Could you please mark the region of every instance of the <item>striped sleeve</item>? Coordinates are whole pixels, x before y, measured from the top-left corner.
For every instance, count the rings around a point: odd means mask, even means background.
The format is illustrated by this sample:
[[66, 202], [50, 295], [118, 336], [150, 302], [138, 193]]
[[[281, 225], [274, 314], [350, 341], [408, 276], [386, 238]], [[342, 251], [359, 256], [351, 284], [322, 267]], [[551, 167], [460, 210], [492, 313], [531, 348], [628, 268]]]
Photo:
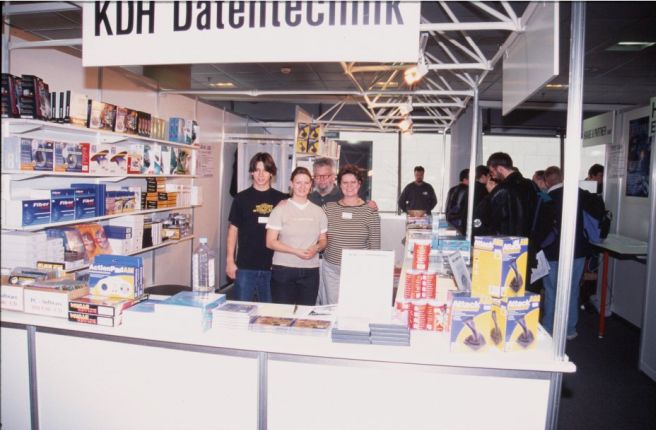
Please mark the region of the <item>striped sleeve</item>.
[[378, 213], [379, 212], [367, 207], [369, 211], [369, 219], [367, 223], [369, 230], [368, 245], [368, 249], [377, 250], [381, 249], [381, 221]]

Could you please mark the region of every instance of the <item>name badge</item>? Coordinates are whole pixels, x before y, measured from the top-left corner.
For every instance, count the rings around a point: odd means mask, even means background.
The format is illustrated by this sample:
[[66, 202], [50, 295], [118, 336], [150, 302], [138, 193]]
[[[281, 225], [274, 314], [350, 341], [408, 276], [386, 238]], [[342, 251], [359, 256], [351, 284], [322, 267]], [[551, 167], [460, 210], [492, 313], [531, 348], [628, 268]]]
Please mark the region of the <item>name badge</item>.
[[264, 217], [260, 216], [259, 218], [258, 216], [258, 223], [261, 224], [266, 224], [268, 221], [269, 217]]
[[344, 212], [343, 214], [342, 212], [342, 218], [345, 219], [352, 219], [353, 215], [353, 214], [348, 212]]

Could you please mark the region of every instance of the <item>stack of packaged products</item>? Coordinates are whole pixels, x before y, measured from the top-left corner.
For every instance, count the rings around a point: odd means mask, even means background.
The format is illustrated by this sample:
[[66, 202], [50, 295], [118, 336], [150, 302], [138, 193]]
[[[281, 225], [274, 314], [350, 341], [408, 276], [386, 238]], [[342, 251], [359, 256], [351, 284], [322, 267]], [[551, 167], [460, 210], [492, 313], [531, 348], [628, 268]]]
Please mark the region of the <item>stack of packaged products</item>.
[[154, 304], [153, 321], [157, 328], [169, 331], [188, 333], [202, 332], [207, 330], [212, 327], [213, 310], [227, 301], [225, 294], [205, 293], [193, 291], [183, 291]]
[[213, 315], [212, 322], [212, 326], [216, 327], [232, 329], [249, 329], [250, 320], [257, 310], [258, 306], [253, 304], [231, 303], [226, 303], [212, 310]]

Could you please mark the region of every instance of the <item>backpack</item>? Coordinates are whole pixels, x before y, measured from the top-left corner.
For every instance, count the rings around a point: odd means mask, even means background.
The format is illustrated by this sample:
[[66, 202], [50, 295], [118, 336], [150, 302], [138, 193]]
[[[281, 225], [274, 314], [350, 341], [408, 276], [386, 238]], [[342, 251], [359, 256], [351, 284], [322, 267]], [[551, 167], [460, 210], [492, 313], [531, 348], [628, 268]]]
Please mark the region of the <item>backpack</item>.
[[585, 190], [580, 190], [579, 197], [579, 204], [583, 214], [584, 237], [591, 243], [599, 243], [608, 236], [609, 231], [612, 218], [612, 214], [606, 209], [602, 198], [598, 195], [589, 192]]

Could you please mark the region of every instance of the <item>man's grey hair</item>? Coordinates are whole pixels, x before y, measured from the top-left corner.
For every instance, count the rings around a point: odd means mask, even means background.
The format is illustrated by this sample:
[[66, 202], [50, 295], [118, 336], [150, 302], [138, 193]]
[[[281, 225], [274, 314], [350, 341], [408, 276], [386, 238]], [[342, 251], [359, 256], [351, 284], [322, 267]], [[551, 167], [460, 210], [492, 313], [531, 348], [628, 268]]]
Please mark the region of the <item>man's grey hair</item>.
[[332, 158], [323, 157], [315, 160], [313, 164], [313, 168], [315, 169], [319, 167], [327, 166], [331, 168], [331, 171], [335, 172], [335, 162]]

